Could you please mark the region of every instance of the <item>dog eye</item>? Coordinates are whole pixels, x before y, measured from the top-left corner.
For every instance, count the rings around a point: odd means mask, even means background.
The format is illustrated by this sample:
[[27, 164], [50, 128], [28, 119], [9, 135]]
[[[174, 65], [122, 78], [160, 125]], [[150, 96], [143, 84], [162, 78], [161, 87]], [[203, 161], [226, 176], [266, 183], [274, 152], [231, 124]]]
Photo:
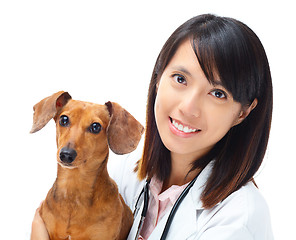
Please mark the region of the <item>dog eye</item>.
[[90, 125], [92, 126], [89, 127], [89, 131], [92, 133], [97, 134], [101, 131], [101, 124], [96, 122]]
[[60, 117], [59, 124], [64, 127], [65, 127], [69, 126], [70, 120], [69, 122], [69, 117], [65, 116], [67, 115], [63, 115]]

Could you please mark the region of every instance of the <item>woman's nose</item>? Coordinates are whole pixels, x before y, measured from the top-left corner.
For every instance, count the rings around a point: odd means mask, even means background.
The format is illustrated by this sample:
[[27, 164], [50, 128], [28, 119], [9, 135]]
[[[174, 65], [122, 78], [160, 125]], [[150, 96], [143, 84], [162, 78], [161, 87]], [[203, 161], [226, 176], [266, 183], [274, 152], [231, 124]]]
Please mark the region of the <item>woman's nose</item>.
[[179, 109], [182, 113], [183, 114], [188, 117], [193, 117], [197, 118], [201, 116], [203, 102], [201, 98], [199, 93], [195, 92], [194, 93], [188, 94], [185, 95], [179, 106]]

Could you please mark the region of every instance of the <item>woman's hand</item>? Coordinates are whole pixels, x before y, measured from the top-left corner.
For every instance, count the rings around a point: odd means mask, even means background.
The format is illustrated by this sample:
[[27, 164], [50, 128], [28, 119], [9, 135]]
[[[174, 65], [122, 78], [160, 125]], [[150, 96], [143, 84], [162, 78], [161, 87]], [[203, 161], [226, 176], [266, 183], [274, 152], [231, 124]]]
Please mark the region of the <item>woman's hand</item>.
[[[40, 207], [36, 209], [35, 215], [32, 223], [31, 240], [50, 240], [45, 224], [43, 220], [40, 215], [39, 210], [40, 212]], [[41, 204], [40, 205], [41, 207]]]

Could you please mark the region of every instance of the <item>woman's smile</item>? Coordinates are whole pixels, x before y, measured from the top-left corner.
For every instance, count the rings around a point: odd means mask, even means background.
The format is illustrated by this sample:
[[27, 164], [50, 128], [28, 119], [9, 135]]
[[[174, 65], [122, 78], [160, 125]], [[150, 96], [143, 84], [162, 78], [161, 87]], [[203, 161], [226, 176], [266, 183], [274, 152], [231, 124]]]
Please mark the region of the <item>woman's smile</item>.
[[218, 78], [214, 85], [210, 83], [204, 74], [197, 60], [191, 45], [190, 40], [182, 43], [164, 71], [157, 85], [157, 92], [155, 104], [155, 117], [158, 130], [163, 143], [172, 154], [176, 153], [183, 155], [187, 159], [193, 160], [209, 151], [229, 130], [233, 126], [237, 123], [242, 108], [240, 103], [234, 101], [231, 95], [220, 83]]
[[181, 122], [181, 121], [174, 119], [170, 117], [169, 118], [169, 127], [173, 134], [177, 135], [181, 137], [191, 137], [199, 133], [202, 130], [193, 127], [187, 124]]

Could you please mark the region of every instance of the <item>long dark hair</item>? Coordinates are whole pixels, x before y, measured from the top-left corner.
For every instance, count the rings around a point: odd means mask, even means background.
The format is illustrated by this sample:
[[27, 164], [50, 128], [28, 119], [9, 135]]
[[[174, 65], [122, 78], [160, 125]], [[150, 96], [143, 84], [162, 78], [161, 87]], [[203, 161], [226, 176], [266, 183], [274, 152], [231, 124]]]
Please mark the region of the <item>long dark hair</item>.
[[155, 175], [161, 180], [165, 180], [169, 177], [171, 169], [170, 151], [162, 144], [155, 122], [154, 107], [156, 95], [156, 86], [164, 70], [182, 42], [189, 39], [202, 69], [209, 82], [213, 82], [216, 73], [224, 86], [233, 96], [234, 100], [248, 107], [256, 98], [258, 102], [256, 107], [242, 123], [231, 128], [227, 134], [217, 143], [209, 153], [192, 163], [192, 170], [205, 167], [211, 160], [215, 159], [212, 171], [202, 195], [203, 204], [206, 209], [212, 207], [251, 180], [263, 161], [268, 141], [271, 123], [273, 102], [272, 85], [269, 64], [263, 47], [259, 39], [253, 31], [243, 23], [234, 19], [207, 14], [192, 18], [179, 27], [169, 38], [163, 47], [157, 59], [153, 72], [149, 88], [146, 116], [146, 127], [145, 144], [142, 158], [137, 165], [139, 179], [150, 178]]

